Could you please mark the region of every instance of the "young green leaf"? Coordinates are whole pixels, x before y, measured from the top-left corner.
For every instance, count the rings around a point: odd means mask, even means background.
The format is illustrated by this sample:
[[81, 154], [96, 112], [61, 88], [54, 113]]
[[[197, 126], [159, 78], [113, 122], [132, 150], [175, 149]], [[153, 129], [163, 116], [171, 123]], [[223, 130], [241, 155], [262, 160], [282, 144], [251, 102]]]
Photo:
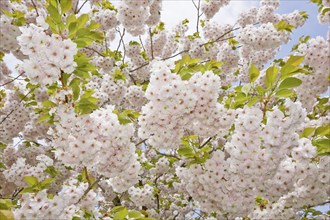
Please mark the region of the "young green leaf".
[[69, 11], [72, 7], [72, 0], [61, 0], [60, 3], [61, 9], [61, 13], [64, 14]]
[[265, 83], [267, 88], [271, 88], [276, 80], [278, 75], [278, 68], [276, 66], [273, 66], [269, 67], [266, 71]]
[[24, 179], [30, 186], [34, 186], [38, 184], [38, 179], [36, 177], [32, 176], [25, 176]]
[[288, 77], [290, 78], [287, 78], [281, 82], [281, 84], [279, 86], [279, 90], [282, 89], [294, 88], [299, 86], [300, 84], [301, 86], [302, 81], [300, 79], [292, 77]]
[[260, 74], [260, 72], [257, 67], [253, 64], [251, 64], [249, 70], [249, 76], [252, 83], [255, 82], [255, 81], [258, 77]]

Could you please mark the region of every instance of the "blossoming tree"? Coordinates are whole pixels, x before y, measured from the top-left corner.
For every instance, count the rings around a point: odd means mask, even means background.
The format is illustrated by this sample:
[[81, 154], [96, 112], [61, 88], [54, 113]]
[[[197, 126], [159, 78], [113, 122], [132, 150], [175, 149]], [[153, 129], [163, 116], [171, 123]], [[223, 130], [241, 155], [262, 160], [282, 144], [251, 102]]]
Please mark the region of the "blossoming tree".
[[[329, 218], [329, 213], [317, 211], [315, 207], [326, 204], [329, 210], [330, 159], [329, 98], [320, 95], [328, 90], [330, 60], [329, 41], [321, 37], [311, 38], [303, 35], [285, 58], [274, 60], [281, 46], [289, 42], [292, 30], [302, 27], [309, 16], [305, 12], [297, 11], [287, 14], [278, 14], [279, 0], [261, 0], [259, 5], [241, 13], [235, 25], [221, 25], [213, 18], [219, 10], [229, 4], [230, 0], [191, 0], [197, 11], [197, 21], [182, 20], [171, 30], [167, 30], [161, 18], [162, 1], [158, 0], [122, 0], [116, 8], [109, 0], [1, 0], [0, 86], [0, 219], [141, 219], [294, 219]], [[313, 0], [319, 7], [319, 22], [330, 23], [330, 0]], [[10, 53], [14, 54], [19, 63], [14, 74], [2, 59]], [[188, 34], [188, 22], [196, 23], [196, 32]], [[131, 36], [129, 41], [125, 41], [124, 34]]]

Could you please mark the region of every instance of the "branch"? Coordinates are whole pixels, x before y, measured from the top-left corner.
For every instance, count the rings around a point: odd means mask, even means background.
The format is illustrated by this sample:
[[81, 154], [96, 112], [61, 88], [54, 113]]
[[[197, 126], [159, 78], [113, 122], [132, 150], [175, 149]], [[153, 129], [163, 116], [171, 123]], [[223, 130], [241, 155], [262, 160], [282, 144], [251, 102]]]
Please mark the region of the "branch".
[[142, 47], [144, 51], [146, 51], [141, 38], [141, 35], [139, 35], [139, 39]]
[[123, 37], [125, 34], [125, 27], [123, 30], [123, 34], [121, 40], [122, 40], [124, 53], [123, 56], [122, 63], [123, 65], [125, 61], [126, 51], [125, 43], [124, 42]]
[[142, 68], [145, 66], [149, 65], [149, 62], [147, 62], [138, 67], [134, 69], [130, 70], [129, 71], [129, 72], [133, 72]]
[[141, 141], [136, 144], [136, 146], [138, 146], [146, 141], [148, 139], [145, 139]]
[[7, 82], [1, 85], [0, 86], [1, 87], [11, 83], [17, 79], [25, 73], [23, 71], [22, 73], [18, 75], [18, 76]]
[[156, 203], [158, 211], [160, 208], [160, 200], [159, 196], [160, 190], [159, 190], [157, 182], [158, 180], [161, 176], [162, 175], [160, 175], [156, 177], [154, 181], [154, 183], [158, 191], [155, 195], [156, 199]]
[[[89, 0], [85, 0], [85, 1], [80, 7], [76, 12], [75, 10], [75, 14], [78, 14], [83, 7], [87, 2]], [[77, 7], [79, 3], [79, 0], [78, 0]]]
[[93, 48], [87, 47], [84, 48], [91, 50], [101, 56], [103, 57], [105, 56]]
[[162, 153], [158, 151], [156, 151], [156, 153], [163, 156], [175, 158], [179, 160], [181, 160], [181, 158], [177, 157], [179, 156], [173, 155]]
[[122, 43], [124, 44], [123, 39], [124, 34], [125, 36], [125, 29], [123, 29], [123, 33], [122, 35], [120, 30], [115, 30], [119, 33], [120, 37], [120, 38], [118, 46], [116, 50], [116, 54], [117, 54]]
[[37, 16], [39, 16], [38, 10], [34, 1], [35, 0], [31, 0], [31, 1], [36, 12]]
[[[198, 6], [196, 7], [197, 9], [197, 18], [196, 31], [199, 32], [199, 24], [200, 18], [202, 14], [200, 14], [200, 0], [198, 0]], [[192, 0], [194, 4], [195, 6], [194, 0]]]
[[199, 148], [202, 148], [206, 145], [211, 141], [213, 137], [209, 137], [202, 145], [201, 144]]
[[91, 191], [93, 187], [99, 183], [99, 182], [103, 177], [103, 175], [100, 175], [86, 190], [81, 198], [75, 203], [77, 204]]

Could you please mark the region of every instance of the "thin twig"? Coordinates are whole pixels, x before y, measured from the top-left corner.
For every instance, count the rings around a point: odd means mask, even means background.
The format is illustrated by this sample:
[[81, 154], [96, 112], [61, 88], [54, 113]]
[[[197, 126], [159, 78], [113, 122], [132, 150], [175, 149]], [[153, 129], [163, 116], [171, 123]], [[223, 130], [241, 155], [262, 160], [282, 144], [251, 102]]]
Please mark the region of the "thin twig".
[[83, 195], [78, 201], [76, 204], [78, 204], [89, 192], [90, 191], [91, 191], [93, 187], [99, 183], [99, 182], [103, 177], [103, 175], [100, 175], [86, 190]]
[[156, 187], [158, 190], [156, 194], [155, 193], [157, 207], [158, 211], [160, 208], [160, 197], [159, 199], [160, 189], [159, 191], [157, 182], [158, 180], [161, 176], [162, 175], [158, 176], [157, 176], [154, 181], [154, 183]]
[[31, 0], [31, 1], [36, 12], [37, 16], [39, 16], [38, 10], [34, 1], [35, 0]]
[[130, 74], [128, 74], [128, 75], [134, 84], [135, 85], [137, 85], [136, 81], [132, 75]]
[[138, 67], [134, 69], [130, 70], [129, 71], [129, 72], [133, 72], [142, 68], [150, 64], [148, 63], [150, 62], [147, 62]]
[[22, 73], [18, 75], [18, 76], [7, 82], [1, 85], [0, 86], [1, 87], [6, 85], [9, 84], [17, 79], [25, 73], [23, 71]]
[[103, 57], [105, 56], [93, 48], [87, 47], [84, 48], [91, 50], [101, 56]]
[[122, 60], [122, 64], [124, 64], [125, 63], [126, 49], [123, 37], [124, 37], [126, 29], [124, 27], [123, 32], [123, 34], [121, 40], [122, 40], [123, 48], [124, 52]]
[[140, 43], [142, 47], [144, 52], [146, 51], [142, 40], [141, 37], [141, 35], [139, 35], [139, 37]]
[[146, 141], [148, 139], [145, 139], [141, 141], [136, 144], [136, 146], [138, 146]]
[[[89, 0], [85, 0], [85, 1], [75, 13], [76, 14], [78, 14], [83, 7], [88, 1]], [[79, 3], [79, 0], [78, 1]], [[78, 4], [77, 5], [78, 7]]]
[[202, 148], [206, 145], [211, 141], [213, 137], [209, 137], [199, 148]]
[[201, 15], [200, 12], [200, 0], [198, 0], [197, 13], [197, 18], [196, 31], [199, 32], [199, 23]]
[[168, 57], [162, 59], [163, 61], [168, 59], [173, 58], [183, 53], [189, 52], [187, 51], [189, 50], [185, 50], [181, 51], [175, 54]]
[[156, 153], [162, 156], [170, 157], [175, 158], [179, 160], [181, 160], [181, 158], [177, 157], [179, 156], [173, 155], [162, 153], [158, 151], [156, 151]]

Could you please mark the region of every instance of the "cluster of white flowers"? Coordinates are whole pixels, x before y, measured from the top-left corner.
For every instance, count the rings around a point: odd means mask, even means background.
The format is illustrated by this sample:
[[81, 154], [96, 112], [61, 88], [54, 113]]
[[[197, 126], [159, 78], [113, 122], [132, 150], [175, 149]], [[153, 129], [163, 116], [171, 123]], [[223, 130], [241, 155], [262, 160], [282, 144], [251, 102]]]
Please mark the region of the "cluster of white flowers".
[[77, 217], [85, 215], [82, 210], [86, 210], [97, 213], [95, 210], [97, 204], [101, 197], [91, 190], [87, 194], [82, 200], [84, 193], [88, 187], [88, 183], [79, 183], [77, 180], [73, 179], [67, 182], [67, 184], [63, 185], [63, 189], [56, 196], [55, 194], [53, 198], [49, 198], [47, 190], [42, 190], [35, 194], [27, 193], [23, 195], [21, 206], [20, 208], [14, 210], [14, 214], [15, 218], [20, 219], [33, 219], [37, 218], [50, 219], [71, 219], [75, 216]]
[[138, 207], [145, 206], [149, 207], [149, 206], [153, 205], [154, 201], [153, 200], [153, 195], [154, 191], [153, 187], [147, 184], [145, 184], [142, 188], [132, 187], [128, 190], [128, 192], [133, 203]]
[[301, 13], [297, 10], [294, 11], [288, 14], [283, 14], [280, 19], [295, 27], [300, 27], [304, 25], [306, 20]]
[[87, 115], [76, 117], [72, 109], [58, 109], [59, 121], [55, 128], [52, 132], [55, 137], [53, 143], [56, 148], [55, 153], [56, 158], [62, 161], [66, 164], [75, 166], [80, 165], [84, 165], [87, 167], [91, 167], [99, 173], [109, 178], [116, 177], [129, 166], [134, 163], [135, 145], [129, 141], [135, 132], [133, 126], [129, 124], [125, 125], [120, 125], [116, 114], [112, 113], [115, 108], [112, 106], [108, 106]]
[[35, 165], [37, 166], [32, 166], [26, 163], [26, 159], [22, 157], [19, 157], [13, 165], [8, 169], [3, 172], [4, 175], [7, 180], [8, 181], [15, 184], [15, 185], [23, 187], [27, 185], [23, 178], [23, 177], [28, 176], [32, 176], [36, 177], [39, 181], [41, 181], [45, 179], [49, 176], [46, 172], [45, 174], [44, 171], [48, 166], [52, 166], [53, 164], [53, 160], [47, 156], [45, 155], [39, 155], [35, 158], [39, 162]]
[[220, 8], [225, 6], [229, 4], [230, 0], [211, 0], [207, 1], [203, 1], [201, 6], [201, 10], [205, 15], [207, 19], [211, 19], [220, 9]]
[[139, 181], [139, 175], [141, 167], [140, 163], [137, 160], [136, 155], [134, 155], [129, 158], [133, 161], [129, 166], [124, 168], [124, 170], [125, 172], [122, 171], [119, 175], [114, 178], [113, 177], [110, 181], [110, 184], [115, 192], [122, 193], [128, 190], [128, 189]]
[[[287, 100], [285, 104], [285, 115], [277, 107], [271, 112], [267, 112], [267, 124], [262, 128], [263, 113], [258, 108], [244, 108], [239, 115], [235, 123], [235, 131], [230, 141], [225, 144], [224, 151], [217, 150], [213, 153], [212, 158], [206, 162], [204, 167], [197, 165], [193, 165], [189, 168], [177, 168], [177, 174], [183, 181], [189, 194], [200, 203], [201, 210], [208, 212], [216, 211], [220, 216], [229, 214], [229, 218], [240, 216], [247, 216], [258, 219], [269, 218], [286, 218], [293, 217], [298, 209], [306, 204], [315, 204], [327, 198], [326, 185], [329, 181], [329, 176], [326, 171], [328, 159], [318, 166], [310, 161], [316, 154], [316, 150], [309, 139], [299, 139], [299, 135], [294, 132], [306, 117], [306, 113], [300, 104]], [[255, 211], [255, 200], [258, 195], [269, 202], [267, 208], [274, 211]], [[284, 206], [276, 206], [285, 200], [286, 205], [293, 208], [284, 216]], [[317, 182], [317, 187], [314, 187], [313, 181]], [[293, 204], [299, 200], [299, 205]], [[288, 133], [288, 129], [293, 132]], [[318, 195], [317, 197], [311, 195]]]
[[128, 86], [127, 91], [122, 102], [123, 106], [124, 106], [129, 109], [132, 109], [140, 111], [142, 106], [147, 102], [147, 98], [146, 100], [145, 95], [142, 89], [142, 87], [134, 85], [133, 85], [129, 87]]
[[3, 15], [1, 15], [0, 20], [0, 24], [1, 28], [0, 37], [1, 41], [0, 42], [0, 51], [2, 51], [6, 53], [17, 50], [19, 47], [16, 37], [17, 37], [21, 34], [19, 28], [11, 23], [11, 21], [7, 16]]
[[226, 74], [226, 76], [231, 74], [235, 68], [237, 68], [240, 58], [239, 53], [237, 50], [233, 50], [231, 46], [227, 43], [223, 44], [219, 47], [219, 52], [217, 56], [217, 61], [222, 62], [223, 62], [223, 65], [220, 67], [223, 72], [223, 74]]
[[330, 60], [330, 42], [319, 36], [318, 37], [311, 39], [306, 43], [299, 45], [297, 55], [305, 55], [304, 63], [313, 69], [313, 74], [307, 75], [301, 73], [298, 77], [302, 80], [302, 84], [297, 90], [297, 94], [299, 99], [304, 105], [308, 110], [311, 110], [316, 100], [316, 96], [326, 92], [328, 88], [329, 84], [327, 77], [330, 70], [329, 64]]
[[7, 95], [3, 101], [4, 101], [4, 106], [0, 110], [0, 138], [1, 142], [6, 143], [11, 143], [13, 138], [17, 136], [19, 132], [21, 132], [23, 129], [26, 123], [29, 121], [30, 117], [29, 118], [30, 109], [24, 106], [24, 104], [20, 102], [20, 100], [17, 93], [12, 92], [8, 92]]
[[145, 31], [145, 25], [148, 24], [153, 25], [159, 22], [159, 18], [158, 11], [161, 7], [161, 2], [157, 0], [147, 1], [149, 0], [134, 1], [136, 0], [123, 0], [119, 7], [118, 14], [118, 19], [123, 26], [125, 27], [128, 32], [134, 36], [142, 35]]
[[237, 21], [240, 26], [244, 28], [245, 26], [250, 25], [251, 25], [257, 22], [257, 18], [258, 10], [256, 7], [253, 7], [246, 11], [243, 11], [239, 16]]
[[[190, 130], [200, 135], [207, 136], [212, 136], [218, 132], [221, 127], [220, 113], [221, 105], [217, 101], [218, 94], [220, 90], [220, 78], [211, 72], [200, 73], [196, 73], [187, 81], [181, 80], [180, 76], [171, 73], [170, 68], [165, 65], [161, 62], [155, 61], [152, 66], [152, 72], [149, 85], [146, 92], [146, 98], [150, 101], [146, 105], [142, 107], [142, 114], [139, 118], [139, 137], [143, 139], [148, 138], [148, 142], [155, 147], [175, 148], [179, 146], [185, 129]], [[172, 135], [174, 132], [176, 135]]]
[[55, 81], [59, 80], [62, 72], [68, 73], [72, 73], [76, 65], [74, 61], [74, 56], [77, 52], [76, 44], [69, 39], [62, 39], [60, 35], [53, 34], [49, 36], [45, 33], [43, 28], [32, 24], [27, 27], [19, 27], [22, 33], [17, 39], [21, 48], [20, 49], [24, 55], [30, 56], [28, 60], [24, 60], [22, 66], [28, 77], [34, 82], [39, 83], [42, 85], [50, 84]]
[[115, 11], [108, 9], [104, 9], [106, 10], [101, 10], [94, 13], [92, 17], [95, 21], [101, 24], [101, 25], [100, 29], [104, 31], [109, 31], [109, 29], [111, 29], [115, 28], [118, 24], [117, 16]]
[[[11, 80], [10, 77], [12, 73], [12, 72], [8, 67], [5, 62], [1, 61], [0, 64], [0, 76], [1, 76], [0, 80], [0, 84], [3, 85], [10, 81]], [[7, 87], [14, 86], [10, 83], [5, 86]]]
[[98, 98], [100, 99], [100, 103], [101, 105], [105, 103], [112, 104], [120, 104], [126, 92], [126, 82], [123, 80], [115, 80], [113, 76], [113, 74], [105, 74], [104, 73], [103, 78], [93, 77], [91, 81], [87, 84], [86, 83], [86, 88], [90, 89], [94, 89], [95, 92], [94, 97]]
[[245, 46], [253, 48], [255, 50], [261, 50], [273, 48], [276, 48], [280, 46], [282, 41], [281, 37], [278, 32], [274, 27], [272, 23], [264, 23], [266, 24], [262, 24], [258, 27], [257, 27], [253, 25], [247, 25], [239, 34], [237, 38], [239, 42]]

